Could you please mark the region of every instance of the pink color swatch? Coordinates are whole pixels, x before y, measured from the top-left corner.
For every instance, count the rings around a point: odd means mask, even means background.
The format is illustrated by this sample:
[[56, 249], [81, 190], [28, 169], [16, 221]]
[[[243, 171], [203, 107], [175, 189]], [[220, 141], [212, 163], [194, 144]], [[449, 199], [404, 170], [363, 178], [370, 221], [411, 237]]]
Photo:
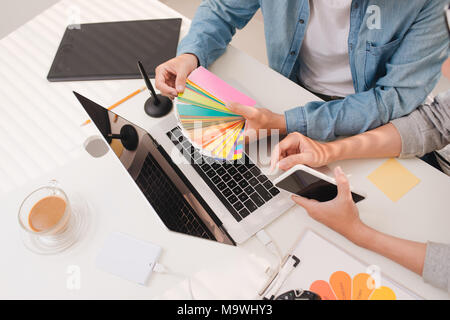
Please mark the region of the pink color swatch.
[[226, 103], [231, 102], [237, 102], [244, 105], [253, 106], [257, 103], [255, 101], [231, 86], [203, 67], [199, 67], [191, 73], [188, 79], [203, 89], [222, 101]]

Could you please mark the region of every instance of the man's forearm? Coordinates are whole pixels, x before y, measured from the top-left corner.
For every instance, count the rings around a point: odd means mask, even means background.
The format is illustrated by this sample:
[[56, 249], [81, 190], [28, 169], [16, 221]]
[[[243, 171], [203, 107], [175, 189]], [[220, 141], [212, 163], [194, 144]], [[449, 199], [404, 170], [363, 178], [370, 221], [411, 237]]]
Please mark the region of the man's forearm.
[[402, 145], [400, 135], [395, 127], [390, 123], [376, 129], [351, 137], [331, 142], [325, 144], [326, 151], [329, 156], [329, 162], [350, 159], [397, 157], [401, 152]]

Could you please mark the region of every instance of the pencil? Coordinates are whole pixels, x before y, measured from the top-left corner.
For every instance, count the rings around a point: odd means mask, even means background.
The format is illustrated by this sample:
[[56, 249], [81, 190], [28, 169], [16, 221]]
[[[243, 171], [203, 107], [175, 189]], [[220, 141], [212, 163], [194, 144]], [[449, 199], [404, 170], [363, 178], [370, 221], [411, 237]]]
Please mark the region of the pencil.
[[[111, 110], [115, 108], [133, 97], [143, 91], [147, 89], [148, 88], [144, 86], [119, 101], [107, 108], [107, 110]], [[88, 119], [80, 126], [83, 126], [88, 124], [92, 121], [89, 119]]]

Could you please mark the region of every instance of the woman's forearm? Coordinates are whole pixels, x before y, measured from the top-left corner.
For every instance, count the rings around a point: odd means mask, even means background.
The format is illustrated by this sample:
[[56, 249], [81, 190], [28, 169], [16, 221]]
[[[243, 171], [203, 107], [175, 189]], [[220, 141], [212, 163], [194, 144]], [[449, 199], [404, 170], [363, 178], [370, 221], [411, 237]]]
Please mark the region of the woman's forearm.
[[397, 157], [401, 153], [402, 143], [400, 135], [394, 125], [390, 123], [376, 129], [351, 137], [331, 142], [325, 144], [325, 148], [328, 154], [329, 158], [328, 162], [332, 162], [340, 160], [367, 158], [378, 158]]
[[[332, 142], [326, 144], [327, 151], [330, 156], [330, 162], [349, 159], [368, 158], [376, 158], [397, 157], [401, 153], [402, 145], [401, 137], [394, 125], [390, 123], [376, 129], [355, 136]], [[350, 240], [360, 246], [384, 256], [400, 264], [418, 274], [422, 275], [426, 251], [426, 244], [397, 238], [377, 231], [363, 224], [359, 231], [352, 235]]]
[[426, 244], [408, 240], [402, 239], [385, 234], [375, 230], [363, 224], [357, 233], [348, 238], [356, 244], [364, 248], [375, 252], [395, 262], [420, 275], [422, 275], [426, 253]]

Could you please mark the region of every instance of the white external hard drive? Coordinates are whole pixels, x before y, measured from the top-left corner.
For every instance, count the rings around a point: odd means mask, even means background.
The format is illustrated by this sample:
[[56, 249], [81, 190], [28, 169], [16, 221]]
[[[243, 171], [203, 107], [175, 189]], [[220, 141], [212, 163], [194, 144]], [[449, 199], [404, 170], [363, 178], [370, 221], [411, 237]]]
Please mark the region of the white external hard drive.
[[161, 253], [161, 247], [146, 241], [139, 240], [127, 235], [120, 233], [112, 233], [107, 239], [96, 260], [96, 264], [100, 269], [128, 280], [143, 285], [145, 285], [154, 267], [158, 260]]

